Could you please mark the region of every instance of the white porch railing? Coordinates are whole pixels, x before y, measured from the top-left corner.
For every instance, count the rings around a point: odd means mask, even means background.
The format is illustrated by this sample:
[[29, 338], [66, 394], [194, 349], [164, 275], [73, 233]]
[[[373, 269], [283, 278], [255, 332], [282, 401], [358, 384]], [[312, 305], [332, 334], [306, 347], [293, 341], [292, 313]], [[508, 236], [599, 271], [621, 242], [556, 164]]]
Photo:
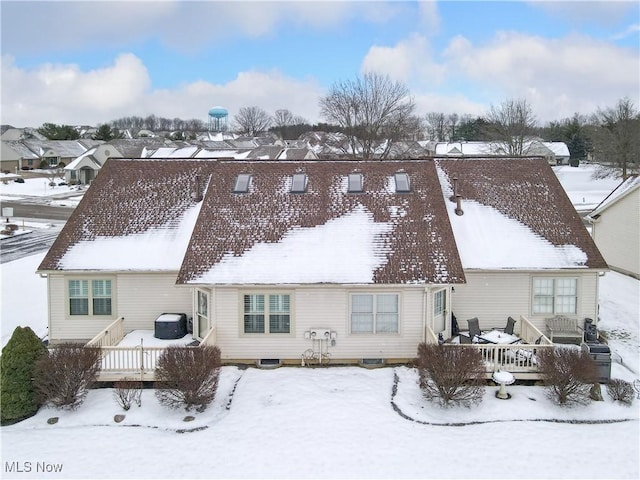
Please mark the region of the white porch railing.
[[[116, 381], [125, 378], [132, 378], [145, 381], [153, 381], [155, 377], [155, 370], [158, 359], [167, 347], [146, 347], [142, 344], [135, 346], [120, 347], [116, 345], [124, 338], [123, 318], [119, 318], [107, 327], [88, 342], [86, 346], [101, 346], [102, 357], [100, 370], [98, 374], [98, 381]], [[203, 339], [199, 346], [209, 345], [214, 346], [216, 341], [216, 331], [213, 327]], [[200, 348], [198, 347], [184, 347], [188, 348]]]
[[[465, 344], [462, 348], [474, 348], [480, 351], [485, 367], [485, 378], [491, 378], [493, 373], [499, 370], [507, 371], [514, 374], [518, 379], [537, 379], [541, 376], [536, 358], [536, 354], [542, 349], [553, 347], [553, 343], [545, 336], [525, 317], [520, 316], [520, 337], [526, 343], [512, 344]], [[438, 344], [438, 338], [428, 325], [425, 331], [426, 344]], [[444, 343], [443, 347], [460, 346], [460, 344], [450, 343]], [[540, 338], [539, 344], [533, 343]]]
[[526, 342], [524, 343], [533, 344], [539, 340], [539, 344], [544, 345], [553, 345], [553, 342], [545, 335], [522, 314], [520, 317], [520, 337]]
[[105, 347], [117, 345], [124, 337], [124, 317], [120, 317], [113, 322], [99, 333], [86, 344], [88, 346], [94, 346]]
[[207, 334], [203, 339], [200, 345], [200, 346], [204, 346], [206, 345], [211, 346], [215, 346], [216, 342], [216, 332], [215, 328], [212, 327]]

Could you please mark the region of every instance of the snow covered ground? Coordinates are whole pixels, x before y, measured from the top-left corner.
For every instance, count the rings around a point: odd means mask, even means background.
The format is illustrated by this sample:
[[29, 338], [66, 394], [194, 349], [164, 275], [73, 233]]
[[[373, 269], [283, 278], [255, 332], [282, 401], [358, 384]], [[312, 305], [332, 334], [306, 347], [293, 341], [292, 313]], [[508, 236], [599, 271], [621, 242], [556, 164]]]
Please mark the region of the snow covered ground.
[[[495, 398], [497, 387], [487, 386], [483, 401], [478, 407], [443, 409], [425, 401], [418, 390], [416, 372], [406, 367], [369, 370], [357, 367], [252, 369], [223, 367], [216, 401], [202, 414], [168, 409], [160, 406], [151, 389], [143, 391], [142, 406], [124, 412], [112, 397], [112, 389], [91, 390], [85, 403], [74, 413], [42, 408], [37, 415], [18, 424], [1, 428], [1, 478], [635, 478], [640, 478], [640, 399], [629, 408], [611, 401], [605, 393], [605, 400], [584, 407], [560, 408], [546, 398], [543, 387], [518, 385], [506, 387], [513, 398], [505, 401]], [[600, 279], [600, 328], [607, 332], [615, 358], [625, 362], [612, 365], [612, 377], [632, 381], [638, 378], [640, 352], [639, 343], [640, 281], [611, 272]], [[2, 346], [6, 344], [16, 325], [29, 325], [41, 336], [46, 335], [46, 281], [33, 273], [44, 256], [44, 252], [2, 265]], [[600, 184], [588, 181], [581, 188], [576, 181], [573, 191], [587, 199], [589, 189]], [[571, 186], [571, 172], [583, 174], [580, 169], [567, 170], [564, 182]], [[118, 413], [126, 416], [119, 424], [113, 419]], [[595, 206], [609, 191], [600, 198], [590, 196]], [[46, 421], [54, 416], [60, 419], [53, 425]]]

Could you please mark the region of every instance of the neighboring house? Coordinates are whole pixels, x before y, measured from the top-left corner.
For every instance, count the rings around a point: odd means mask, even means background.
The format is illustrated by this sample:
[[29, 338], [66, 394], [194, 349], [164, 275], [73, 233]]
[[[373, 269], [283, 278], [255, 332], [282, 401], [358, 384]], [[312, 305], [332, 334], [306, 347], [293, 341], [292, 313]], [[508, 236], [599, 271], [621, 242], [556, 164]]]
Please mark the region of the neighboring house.
[[[427, 142], [425, 145], [429, 152], [436, 157], [483, 157], [498, 156], [503, 157], [509, 155], [500, 143], [477, 141], [470, 141], [468, 142]], [[523, 146], [523, 155], [529, 157], [542, 157], [551, 165], [568, 165], [570, 156], [567, 145], [563, 142], [546, 142], [539, 140], [527, 140]]]
[[2, 140], [1, 163], [1, 169], [4, 171], [10, 171], [13, 173], [17, 170], [23, 170], [39, 168], [40, 162], [40, 157], [26, 146], [21, 140]]
[[271, 145], [266, 145], [264, 146], [260, 146], [251, 150], [247, 156], [246, 159], [263, 160], [274, 160], [278, 158], [284, 150], [283, 146]]
[[632, 176], [623, 182], [594, 209], [587, 217], [592, 226], [592, 235], [597, 245], [611, 269], [640, 279], [640, 176]]
[[312, 149], [305, 147], [284, 147], [277, 157], [278, 160], [316, 160], [319, 158], [316, 154]]
[[[48, 279], [49, 341], [87, 341], [121, 317], [124, 330], [154, 329], [154, 320], [164, 312], [184, 312], [193, 318], [194, 337], [219, 345], [224, 362], [242, 362], [271, 359], [297, 364], [308, 349], [326, 349], [336, 363], [380, 358], [390, 362], [414, 359], [418, 344], [439, 333], [450, 338], [452, 311], [460, 321], [478, 316], [483, 327], [503, 325], [507, 317], [525, 318], [542, 330], [545, 318], [556, 314], [597, 319], [597, 275], [608, 268], [549, 165], [542, 159], [369, 161], [260, 161], [112, 159], [104, 166], [37, 270]], [[459, 203], [448, 200], [455, 190]], [[313, 339], [327, 335], [324, 344]], [[506, 160], [515, 168], [503, 168]]]
[[108, 158], [122, 158], [122, 156], [113, 145], [104, 143], [91, 148], [74, 160], [64, 168], [65, 172], [65, 181], [70, 184], [90, 184], [98, 173]]

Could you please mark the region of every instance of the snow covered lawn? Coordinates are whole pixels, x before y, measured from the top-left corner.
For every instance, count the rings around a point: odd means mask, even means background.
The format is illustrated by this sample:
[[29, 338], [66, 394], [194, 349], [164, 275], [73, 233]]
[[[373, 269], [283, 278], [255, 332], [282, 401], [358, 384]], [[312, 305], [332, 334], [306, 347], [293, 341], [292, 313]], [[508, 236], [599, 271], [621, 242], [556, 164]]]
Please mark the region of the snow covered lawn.
[[[144, 390], [141, 409], [136, 406], [126, 413], [114, 401], [110, 389], [93, 390], [76, 413], [43, 408], [36, 416], [13, 426], [2, 428], [3, 478], [43, 478], [36, 465], [59, 465], [62, 470], [56, 478], [638, 478], [638, 408], [615, 404], [609, 399], [583, 407], [568, 409], [555, 406], [546, 398], [542, 387], [508, 386], [511, 400], [500, 400], [493, 396], [498, 387], [487, 387], [484, 400], [478, 407], [443, 409], [423, 400], [417, 387], [417, 372], [406, 367], [371, 370], [355, 367], [338, 367], [323, 369], [285, 368], [266, 370], [223, 367], [217, 399], [203, 414], [167, 409], [159, 405], [152, 390]], [[24, 474], [6, 470], [8, 465], [31, 465], [32, 471]], [[120, 424], [113, 421], [116, 414], [127, 415]], [[46, 420], [59, 416], [59, 422], [51, 426]], [[185, 422], [187, 414], [196, 418]]]

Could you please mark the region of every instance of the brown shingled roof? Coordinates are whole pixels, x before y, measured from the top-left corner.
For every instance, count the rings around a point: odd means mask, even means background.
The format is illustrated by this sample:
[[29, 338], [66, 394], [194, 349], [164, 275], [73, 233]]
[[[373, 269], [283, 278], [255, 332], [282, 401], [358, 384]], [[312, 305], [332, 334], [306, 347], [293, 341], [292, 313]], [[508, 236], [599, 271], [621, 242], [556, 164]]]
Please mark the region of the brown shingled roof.
[[[178, 283], [192, 282], [220, 261], [225, 254], [241, 255], [255, 244], [262, 242], [279, 242], [286, 233], [297, 227], [312, 227], [325, 224], [330, 220], [345, 215], [361, 205], [371, 212], [376, 222], [391, 222], [393, 226], [386, 241], [388, 245], [387, 262], [374, 273], [374, 283], [391, 284], [414, 283], [464, 283], [464, 274], [448, 219], [436, 171], [432, 161], [383, 162], [343, 161], [313, 162], [265, 162], [219, 161], [210, 183], [178, 279]], [[388, 191], [389, 178], [402, 169], [411, 177], [411, 193], [403, 194]], [[358, 171], [364, 174], [364, 193], [350, 194], [344, 192], [344, 182], [347, 174]], [[291, 194], [286, 186], [295, 172], [305, 172], [308, 177], [307, 191], [303, 194]], [[249, 194], [232, 194], [233, 183], [239, 173], [252, 173], [252, 183]], [[397, 206], [407, 211], [405, 216], [392, 216], [392, 212]]]
[[40, 265], [39, 270], [55, 270], [60, 268], [58, 263], [71, 246], [82, 240], [90, 240], [99, 236], [114, 237], [144, 232], [153, 227], [164, 225], [179, 217], [186, 209], [194, 204], [192, 196], [196, 183], [196, 175], [200, 175], [202, 188], [214, 169], [216, 161], [188, 160], [139, 160], [111, 159], [107, 161], [75, 210]]
[[497, 159], [441, 159], [436, 161], [438, 166], [446, 173], [450, 180], [457, 176], [458, 180], [457, 193], [461, 195], [464, 209], [464, 199], [470, 199], [498, 210], [509, 217], [519, 221], [554, 245], [575, 245], [587, 254], [586, 267], [604, 269], [608, 267], [554, 172], [544, 159], [532, 158], [519, 159], [501, 158]]

